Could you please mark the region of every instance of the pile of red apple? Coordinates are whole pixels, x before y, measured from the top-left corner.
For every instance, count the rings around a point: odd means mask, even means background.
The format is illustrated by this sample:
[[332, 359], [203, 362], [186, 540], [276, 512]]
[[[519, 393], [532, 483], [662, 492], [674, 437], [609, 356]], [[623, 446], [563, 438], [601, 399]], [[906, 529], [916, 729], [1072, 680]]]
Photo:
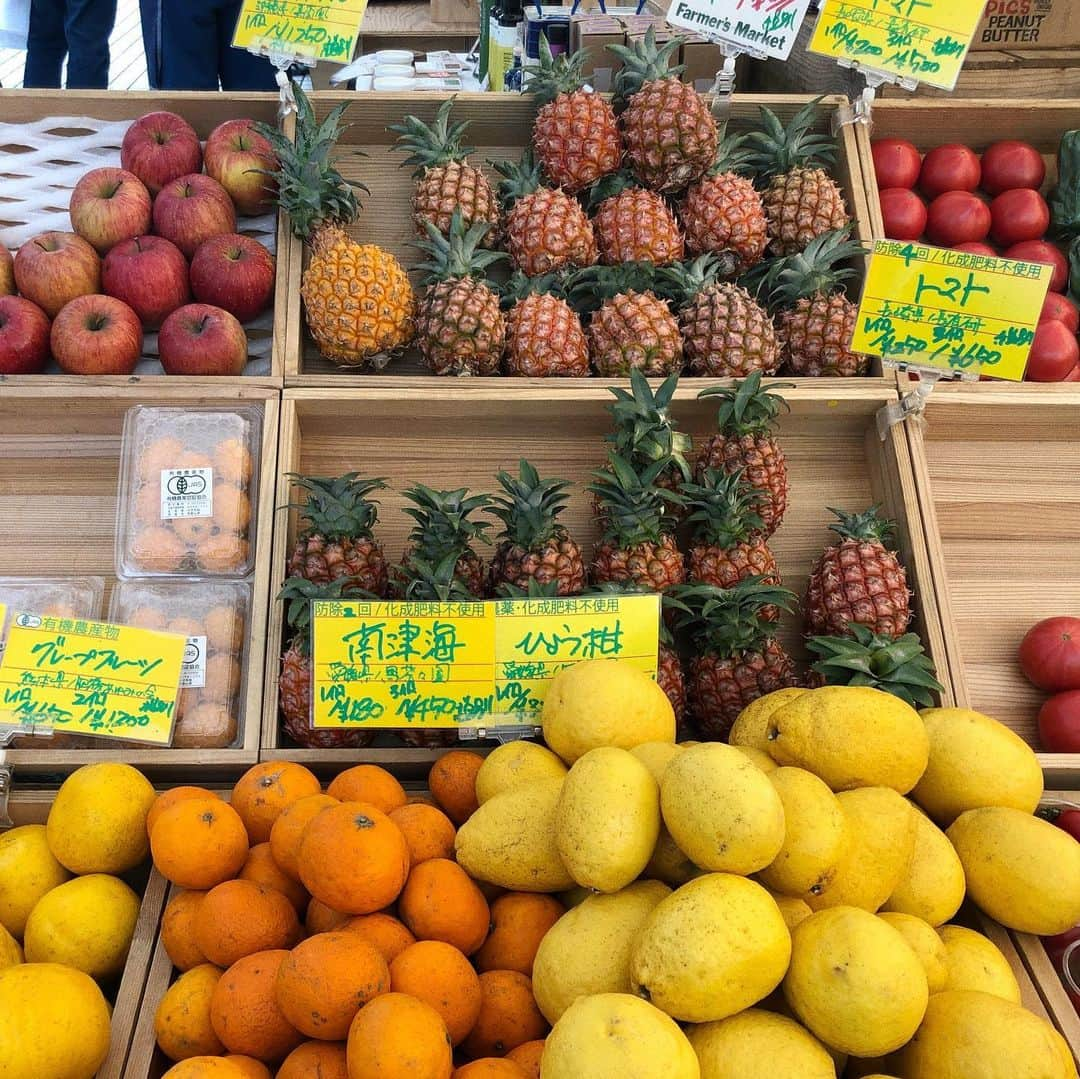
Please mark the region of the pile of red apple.
[[121, 149], [121, 167], [96, 168], [83, 176], [72, 191], [69, 210], [73, 232], [46, 232], [25, 242], [13, 256], [0, 244], [0, 375], [42, 372], [51, 356], [66, 374], [131, 375], [143, 354], [143, 331], [158, 331], [158, 356], [167, 375], [242, 375], [249, 355], [244, 326], [269, 307], [274, 293], [274, 256], [256, 239], [237, 233], [237, 216], [257, 216], [274, 210], [276, 158], [269, 143], [246, 118], [224, 122], [209, 135], [204, 149], [193, 126], [176, 114], [158, 111], [136, 120], [126, 132]]

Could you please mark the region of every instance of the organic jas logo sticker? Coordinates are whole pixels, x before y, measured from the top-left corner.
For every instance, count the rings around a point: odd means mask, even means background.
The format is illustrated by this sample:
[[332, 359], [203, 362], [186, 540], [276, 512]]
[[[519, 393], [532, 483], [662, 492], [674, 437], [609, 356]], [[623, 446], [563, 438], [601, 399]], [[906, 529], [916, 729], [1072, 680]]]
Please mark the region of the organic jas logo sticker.
[[202, 494], [207, 488], [207, 483], [204, 477], [194, 470], [191, 474], [173, 475], [167, 480], [167, 490], [169, 495], [196, 497]]

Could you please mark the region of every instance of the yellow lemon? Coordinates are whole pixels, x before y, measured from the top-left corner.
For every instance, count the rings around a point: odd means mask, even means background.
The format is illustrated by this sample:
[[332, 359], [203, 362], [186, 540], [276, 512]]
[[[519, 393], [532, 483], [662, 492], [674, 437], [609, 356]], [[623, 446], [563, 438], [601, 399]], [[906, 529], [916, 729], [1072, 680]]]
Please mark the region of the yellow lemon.
[[38, 824], [20, 826], [0, 835], [0, 922], [14, 937], [21, 938], [30, 912], [42, 896], [52, 889], [70, 879], [71, 874], [57, 861], [49, 848], [45, 826]]
[[946, 949], [940, 937], [931, 925], [919, 918], [908, 914], [886, 912], [878, 915], [884, 921], [898, 931], [905, 939], [922, 963], [927, 977], [928, 989], [931, 994], [945, 990], [948, 974]]
[[0, 970], [16, 965], [24, 961], [23, 953], [19, 943], [4, 926], [0, 923]]
[[801, 1079], [835, 1079], [836, 1071], [833, 1060], [822, 1044], [794, 1020], [761, 1009], [751, 1008], [732, 1017], [691, 1027], [687, 1034], [700, 1062], [703, 1079], [744, 1079], [752, 1075], [797, 1076]]
[[775, 711], [808, 691], [800, 688], [784, 688], [765, 695], [757, 699], [743, 709], [738, 716], [729, 734], [729, 741], [731, 745], [756, 749], [769, 755], [769, 741], [767, 736], [769, 720]]
[[1005, 956], [989, 939], [980, 933], [962, 926], [944, 925], [937, 930], [945, 948], [947, 975], [945, 989], [950, 990], [969, 990], [990, 993], [1017, 1004], [1021, 1003], [1021, 991], [1015, 975]]
[[567, 770], [562, 761], [550, 750], [536, 743], [523, 740], [516, 740], [495, 748], [485, 759], [476, 776], [475, 785], [478, 803], [482, 804], [503, 791], [540, 779], [558, 779], [566, 776]]

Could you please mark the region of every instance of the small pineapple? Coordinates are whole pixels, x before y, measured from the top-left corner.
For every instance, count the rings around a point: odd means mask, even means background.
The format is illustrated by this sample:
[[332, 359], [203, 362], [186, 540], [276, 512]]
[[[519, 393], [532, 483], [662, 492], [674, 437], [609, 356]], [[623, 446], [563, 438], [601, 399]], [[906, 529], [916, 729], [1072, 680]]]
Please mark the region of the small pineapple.
[[706, 585], [687, 585], [673, 591], [672, 600], [677, 627], [692, 652], [687, 671], [688, 712], [705, 740], [725, 741], [738, 714], [753, 701], [776, 690], [795, 686], [798, 682], [793, 661], [775, 637], [776, 625], [763, 616], [770, 606], [790, 611], [796, 599], [793, 592], [763, 583], [757, 578], [747, 578], [728, 590]]
[[[695, 472], [699, 480], [709, 468], [732, 473], [740, 470], [746, 481], [764, 494], [765, 498], [758, 510], [764, 523], [763, 535], [767, 538], [779, 527], [786, 511], [789, 486], [785, 455], [771, 434], [778, 415], [788, 407], [783, 397], [762, 387], [760, 372], [756, 372], [732, 387], [714, 387], [700, 391], [699, 398], [720, 397], [717, 422], [718, 433], [707, 440], [701, 448], [695, 466]], [[793, 388], [790, 383], [774, 383], [772, 389]]]
[[586, 377], [590, 374], [588, 341], [579, 317], [563, 297], [556, 294], [564, 290], [556, 275], [543, 275], [531, 279], [519, 274], [512, 278], [504, 291], [504, 303], [511, 303], [508, 320], [505, 372], [510, 375], [525, 377]]
[[448, 234], [444, 236], [431, 221], [423, 222], [429, 238], [416, 245], [428, 254], [429, 260], [417, 268], [427, 272], [427, 284], [417, 314], [417, 344], [426, 364], [438, 375], [495, 375], [499, 373], [506, 335], [506, 320], [501, 310], [499, 294], [482, 278], [487, 267], [504, 256], [500, 253], [483, 251], [478, 249], [490, 227], [482, 221], [466, 229], [461, 211], [454, 210]]
[[539, 63], [525, 68], [530, 78], [528, 87], [540, 107], [533, 125], [532, 145], [547, 178], [554, 185], [574, 195], [619, 167], [622, 155], [622, 145], [615, 113], [609, 101], [602, 95], [585, 90], [582, 69], [589, 50], [553, 55], [546, 37], [542, 34], [540, 40]]
[[444, 235], [448, 235], [453, 214], [459, 211], [467, 227], [483, 222], [488, 225], [481, 242], [484, 247], [495, 247], [498, 236], [500, 216], [498, 200], [483, 170], [469, 164], [467, 158], [472, 149], [461, 142], [470, 121], [450, 124], [450, 113], [455, 98], [449, 98], [438, 108], [434, 124], [429, 126], [415, 116], [408, 115], [401, 124], [390, 125], [388, 130], [398, 134], [397, 147], [410, 152], [404, 164], [418, 166], [413, 176], [416, 180], [412, 201], [414, 226], [418, 237], [426, 236], [425, 223], [430, 223]]
[[532, 581], [541, 586], [554, 585], [557, 596], [578, 595], [585, 586], [585, 567], [579, 546], [557, 520], [567, 506], [569, 482], [556, 479], [541, 479], [536, 469], [527, 461], [521, 459], [517, 478], [504, 471], [498, 474], [497, 479], [505, 494], [493, 495], [491, 512], [503, 523], [502, 537], [495, 550], [490, 570], [490, 592], [497, 593], [501, 585], [511, 585], [526, 591]]
[[609, 50], [620, 58], [623, 65], [615, 77], [615, 97], [627, 103], [620, 119], [626, 156], [632, 172], [644, 186], [664, 194], [681, 191], [701, 177], [715, 162], [718, 138], [717, 127], [708, 100], [691, 86], [680, 81], [681, 66], [671, 67], [670, 58], [681, 48], [684, 38], [676, 37], [658, 48], [654, 30], [650, 29], [631, 46], [609, 46]]
[[848, 226], [850, 219], [839, 185], [824, 169], [836, 159], [836, 143], [834, 137], [813, 132], [820, 98], [801, 108], [786, 128], [769, 108], [761, 107], [761, 129], [748, 135], [753, 151], [748, 161], [758, 176], [768, 183], [762, 196], [773, 254], [787, 255], [802, 251], [817, 235]]
[[563, 190], [542, 187], [539, 168], [531, 152], [527, 150], [520, 163], [505, 162], [493, 165], [504, 178], [498, 188], [507, 212], [504, 231], [507, 250], [515, 267], [532, 278], [568, 266], [587, 266], [597, 262], [598, 255], [593, 226], [581, 205]]
[[897, 554], [885, 547], [895, 530], [895, 523], [879, 517], [878, 508], [874, 506], [858, 515], [829, 507], [838, 520], [828, 527], [840, 537], [840, 542], [825, 549], [811, 570], [804, 606], [804, 623], [807, 636], [851, 636], [855, 625], [865, 626], [877, 636], [896, 638], [905, 633], [911, 619], [910, 596], [905, 571]]
[[370, 497], [373, 492], [387, 488], [383, 479], [360, 479], [358, 473], [351, 472], [334, 478], [308, 477], [292, 474], [288, 477], [307, 493], [305, 502], [287, 507], [299, 511], [305, 526], [299, 535], [288, 560], [287, 570], [289, 577], [300, 577], [319, 585], [342, 579], [347, 592], [361, 591], [381, 598], [387, 596], [388, 568], [382, 545], [374, 538], [373, 530], [378, 518], [378, 503]]
[[589, 206], [594, 208], [593, 224], [601, 262], [611, 266], [631, 262], [643, 262], [664, 265], [681, 260], [685, 252], [684, 240], [679, 224], [664, 198], [655, 192], [636, 185], [628, 174], [616, 173], [597, 183], [589, 194]]

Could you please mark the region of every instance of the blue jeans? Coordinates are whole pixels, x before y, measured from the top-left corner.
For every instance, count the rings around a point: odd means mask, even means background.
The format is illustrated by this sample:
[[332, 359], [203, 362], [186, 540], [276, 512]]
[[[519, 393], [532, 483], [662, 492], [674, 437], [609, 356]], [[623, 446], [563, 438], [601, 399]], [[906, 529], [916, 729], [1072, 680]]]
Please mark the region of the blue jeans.
[[115, 24], [117, 0], [32, 0], [29, 25], [28, 48], [24, 74], [24, 86], [28, 88], [60, 88], [63, 63], [66, 55], [68, 62], [66, 85], [67, 89], [107, 89], [110, 63], [109, 38]]

